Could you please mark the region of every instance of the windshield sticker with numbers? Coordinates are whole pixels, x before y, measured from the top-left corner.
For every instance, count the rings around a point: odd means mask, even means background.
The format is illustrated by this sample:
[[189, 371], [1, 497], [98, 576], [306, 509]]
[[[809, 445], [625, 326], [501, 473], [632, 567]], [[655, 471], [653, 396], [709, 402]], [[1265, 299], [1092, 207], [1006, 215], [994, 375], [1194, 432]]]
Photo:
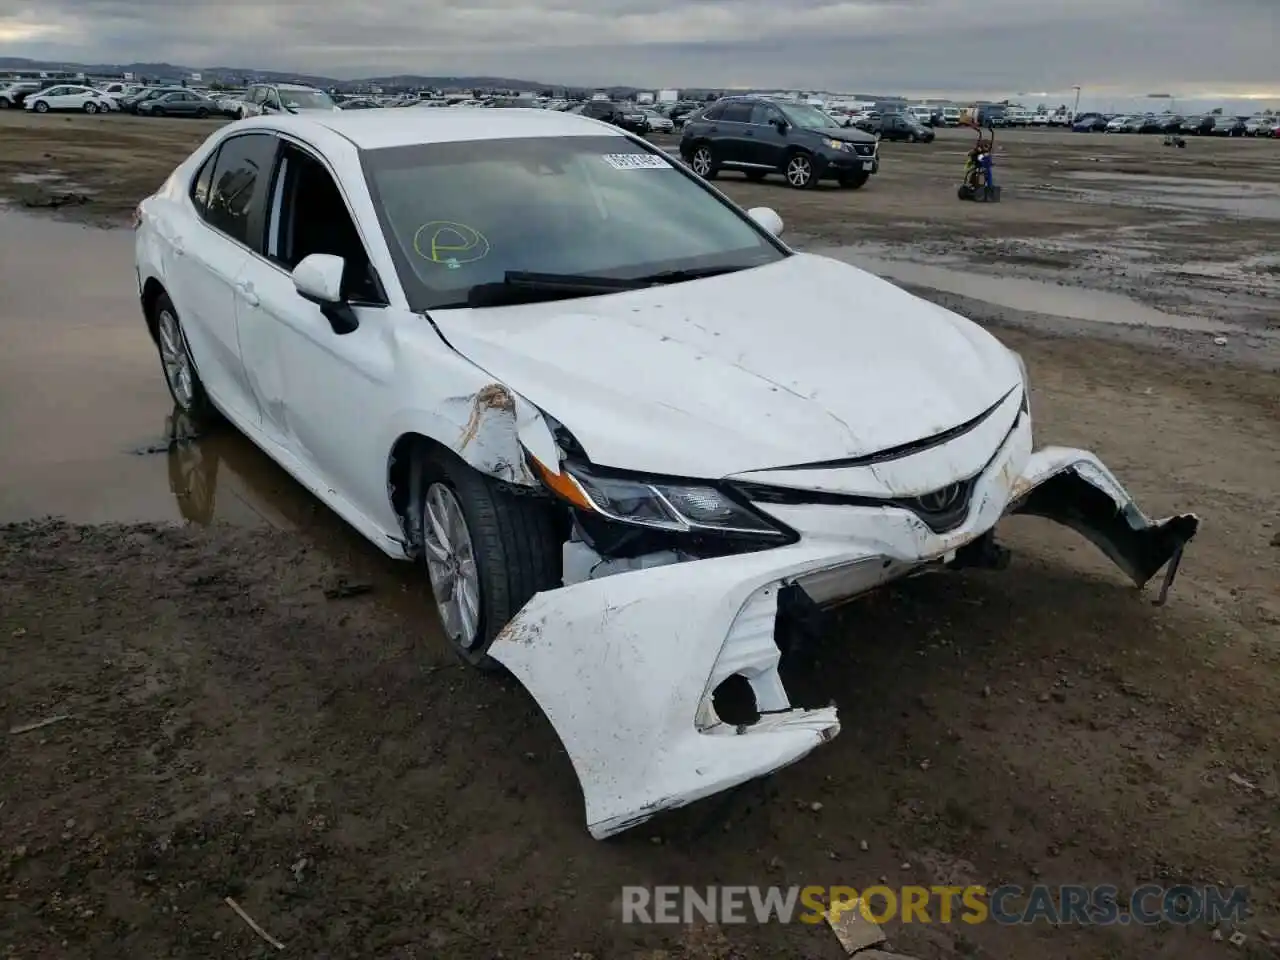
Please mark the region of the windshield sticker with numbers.
[[622, 170], [643, 169], [672, 169], [670, 164], [660, 156], [649, 154], [609, 154], [602, 157], [605, 162], [616, 169]]

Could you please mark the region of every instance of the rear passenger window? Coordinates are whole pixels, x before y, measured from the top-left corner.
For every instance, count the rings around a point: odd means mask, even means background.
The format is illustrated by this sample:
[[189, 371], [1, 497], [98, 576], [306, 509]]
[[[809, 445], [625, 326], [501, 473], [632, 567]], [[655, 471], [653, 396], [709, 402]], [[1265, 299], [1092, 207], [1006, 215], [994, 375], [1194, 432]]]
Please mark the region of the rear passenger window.
[[749, 122], [751, 115], [751, 105], [747, 103], [731, 103], [725, 107], [723, 114], [720, 119], [725, 122]]
[[218, 152], [216, 151], [202, 165], [193, 181], [190, 196], [200, 214], [204, 216], [206, 211], [213, 172]]
[[710, 108], [702, 115], [702, 119], [712, 121], [720, 120], [725, 112], [725, 105], [717, 104]]
[[206, 216], [208, 224], [261, 253], [267, 192], [276, 149], [276, 138], [269, 134], [247, 134], [227, 139], [220, 149], [215, 163]]

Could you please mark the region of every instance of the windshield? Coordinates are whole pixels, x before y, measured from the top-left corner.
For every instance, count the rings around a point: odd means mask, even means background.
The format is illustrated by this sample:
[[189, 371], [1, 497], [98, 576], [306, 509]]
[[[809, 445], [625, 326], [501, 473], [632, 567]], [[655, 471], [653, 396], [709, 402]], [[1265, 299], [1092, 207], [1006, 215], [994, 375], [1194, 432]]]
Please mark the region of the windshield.
[[333, 109], [336, 105], [328, 95], [320, 91], [308, 90], [298, 90], [280, 89], [279, 93], [282, 103], [286, 108], [297, 109], [317, 109], [326, 110]]
[[413, 310], [466, 306], [473, 287], [504, 283], [509, 272], [566, 275], [624, 282], [668, 271], [710, 271], [746, 268], [776, 261], [787, 255], [759, 228], [660, 153], [626, 138], [609, 135], [489, 140], [408, 146], [365, 151], [362, 155], [367, 180], [383, 230]]
[[798, 128], [809, 129], [837, 128], [839, 125], [821, 110], [811, 105], [797, 104], [777, 104], [789, 122]]

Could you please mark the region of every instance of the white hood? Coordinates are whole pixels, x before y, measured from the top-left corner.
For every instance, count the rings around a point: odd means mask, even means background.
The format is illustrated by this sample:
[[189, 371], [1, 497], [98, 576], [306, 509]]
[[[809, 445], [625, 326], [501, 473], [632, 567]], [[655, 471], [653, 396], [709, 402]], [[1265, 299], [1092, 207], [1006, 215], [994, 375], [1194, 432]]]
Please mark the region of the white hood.
[[746, 471], [859, 456], [934, 435], [966, 422], [991, 406], [1020, 381], [1014, 355], [975, 324], [858, 269], [824, 257], [799, 254], [775, 264], [708, 279], [604, 296], [498, 308], [432, 312], [432, 318], [451, 345], [467, 358], [564, 424], [598, 465], [676, 476], [716, 478]]

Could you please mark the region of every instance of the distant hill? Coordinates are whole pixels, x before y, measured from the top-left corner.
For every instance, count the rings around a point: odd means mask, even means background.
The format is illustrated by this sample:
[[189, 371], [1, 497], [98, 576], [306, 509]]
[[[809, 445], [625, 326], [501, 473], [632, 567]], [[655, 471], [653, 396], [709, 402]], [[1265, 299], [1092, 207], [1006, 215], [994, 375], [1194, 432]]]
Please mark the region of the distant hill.
[[323, 87], [373, 85], [388, 87], [463, 89], [472, 88], [535, 91], [554, 88], [558, 85], [522, 79], [487, 76], [432, 76], [403, 74], [344, 80], [298, 72], [265, 70], [227, 66], [195, 67], [164, 62], [148, 63], [139, 62], [110, 64], [98, 63], [89, 64], [66, 61], [44, 61], [15, 57], [0, 57], [0, 71], [61, 71], [82, 72], [92, 75], [120, 75], [128, 72], [140, 77], [177, 78], [199, 72], [204, 82], [221, 81], [240, 81], [251, 79], [301, 82]]

